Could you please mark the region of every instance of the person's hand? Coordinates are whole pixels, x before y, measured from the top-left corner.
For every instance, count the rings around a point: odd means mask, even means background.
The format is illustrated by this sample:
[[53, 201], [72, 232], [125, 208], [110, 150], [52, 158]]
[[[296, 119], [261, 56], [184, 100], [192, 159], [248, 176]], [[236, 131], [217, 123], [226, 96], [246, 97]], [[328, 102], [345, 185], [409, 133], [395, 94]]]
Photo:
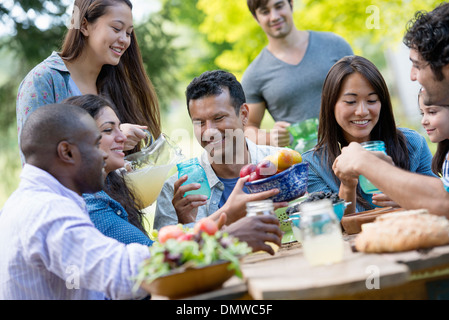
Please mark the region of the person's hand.
[[333, 164], [332, 168], [337, 177], [342, 181], [346, 181], [348, 184], [352, 180], [358, 179], [360, 173], [355, 170], [358, 166], [363, 165], [369, 166], [370, 164], [366, 162], [363, 157], [363, 152], [368, 152], [382, 160], [386, 161], [391, 164], [394, 164], [392, 158], [382, 152], [374, 151], [368, 151], [363, 148], [360, 144], [355, 142], [351, 142], [347, 147], [342, 148], [341, 153], [335, 160]]
[[348, 174], [343, 173], [337, 166], [333, 166], [333, 169], [334, 173], [344, 187], [349, 190], [350, 189], [356, 189], [358, 184], [358, 176], [355, 176]]
[[122, 132], [127, 138], [125, 142], [124, 149], [124, 151], [128, 151], [131, 150], [146, 137], [146, 134], [144, 130], [147, 129], [147, 126], [143, 126], [134, 124], [126, 123], [120, 124], [120, 128]]
[[392, 207], [399, 208], [400, 206], [384, 193], [381, 193], [377, 194], [373, 194], [372, 199], [373, 204], [374, 204], [381, 207]]
[[[243, 191], [244, 183], [248, 180], [249, 176], [242, 177], [244, 178], [239, 178], [232, 192], [223, 206], [221, 212], [226, 212], [227, 216], [227, 224], [232, 223], [245, 216], [246, 216], [246, 203], [253, 201], [265, 200], [279, 193], [279, 189], [273, 189], [257, 193], [248, 194]], [[288, 202], [281, 202], [273, 204], [275, 209], [288, 206]]]
[[184, 175], [174, 183], [174, 193], [172, 203], [176, 211], [178, 218], [178, 223], [185, 224], [195, 222], [198, 211], [198, 207], [207, 204], [207, 196], [203, 195], [188, 195], [184, 197], [185, 193], [192, 190], [198, 190], [202, 185], [195, 183], [180, 186], [187, 180], [188, 176]]
[[358, 179], [359, 173], [354, 171], [355, 165], [360, 159], [361, 152], [364, 152], [365, 150], [360, 144], [353, 142], [346, 147], [342, 148], [341, 153], [335, 160], [332, 166], [334, 172], [340, 180], [346, 181], [350, 181], [354, 179]]
[[392, 165], [394, 165], [394, 162], [391, 157], [384, 153], [385, 152], [377, 151], [369, 151], [373, 154], [380, 159], [381, 159], [391, 164]]
[[265, 251], [274, 256], [275, 253], [272, 247], [264, 242], [270, 242], [275, 244], [281, 246], [282, 233], [279, 227], [279, 221], [275, 215], [262, 215], [260, 216], [255, 216], [245, 217], [231, 224], [223, 229], [224, 231], [237, 238], [241, 241], [245, 241], [252, 248], [253, 252], [261, 251]]
[[288, 126], [290, 126], [290, 123], [283, 121], [279, 121], [275, 123], [273, 127], [270, 131], [270, 144], [275, 146], [282, 147], [288, 146], [290, 143], [290, 135], [288, 130], [287, 129]]

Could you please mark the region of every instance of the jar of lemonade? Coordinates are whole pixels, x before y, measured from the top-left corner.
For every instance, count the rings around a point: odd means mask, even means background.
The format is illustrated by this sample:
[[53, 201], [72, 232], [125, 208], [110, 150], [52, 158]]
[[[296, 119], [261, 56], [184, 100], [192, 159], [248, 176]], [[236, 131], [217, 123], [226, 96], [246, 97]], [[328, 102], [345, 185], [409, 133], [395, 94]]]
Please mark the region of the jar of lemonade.
[[300, 205], [301, 218], [300, 219], [301, 241], [303, 248], [305, 258], [312, 266], [319, 265], [324, 265], [336, 263], [341, 261], [343, 257], [344, 244], [341, 231], [340, 224], [334, 212], [332, 201], [327, 199], [310, 202], [305, 202]]
[[192, 158], [177, 164], [178, 172], [178, 179], [187, 174], [188, 178], [183, 184], [184, 185], [193, 183], [197, 183], [201, 185], [199, 189], [186, 192], [184, 196], [191, 194], [198, 194], [205, 195], [209, 198], [211, 194], [211, 190], [208, 182], [206, 174], [203, 168], [200, 164], [197, 158]]

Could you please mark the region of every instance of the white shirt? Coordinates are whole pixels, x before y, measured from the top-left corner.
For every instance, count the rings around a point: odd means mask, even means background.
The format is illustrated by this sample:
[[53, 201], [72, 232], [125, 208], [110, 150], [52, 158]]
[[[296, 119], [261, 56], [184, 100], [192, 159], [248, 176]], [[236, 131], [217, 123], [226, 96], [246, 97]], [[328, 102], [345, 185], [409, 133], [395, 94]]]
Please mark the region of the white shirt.
[[95, 228], [88, 215], [83, 198], [74, 192], [66, 188], [50, 174], [36, 167], [26, 164], [22, 172], [20, 185], [7, 201], [0, 215], [0, 299], [123, 299], [142, 298], [146, 294], [140, 290], [134, 293], [132, 289], [134, 285], [132, 277], [137, 274], [139, 264], [150, 255], [148, 247], [138, 244], [125, 245], [111, 238], [105, 236]]
[[[164, 226], [178, 224], [178, 219], [177, 214], [173, 206], [172, 201], [174, 193], [174, 184], [178, 178], [178, 174], [177, 172], [165, 181], [160, 194], [157, 199], [156, 211], [155, 213], [154, 228], [159, 229]], [[196, 222], [212, 214], [218, 210], [219, 203], [224, 189], [224, 185], [217, 176], [210, 163], [208, 158], [208, 154], [205, 150], [199, 158], [200, 165], [204, 168], [212, 194], [205, 205], [198, 207], [198, 212], [196, 218]], [[245, 138], [250, 157], [250, 163], [256, 164], [263, 160], [267, 156], [275, 153], [282, 148], [265, 145], [257, 145], [247, 138]], [[186, 224], [187, 227], [193, 227], [194, 223]]]

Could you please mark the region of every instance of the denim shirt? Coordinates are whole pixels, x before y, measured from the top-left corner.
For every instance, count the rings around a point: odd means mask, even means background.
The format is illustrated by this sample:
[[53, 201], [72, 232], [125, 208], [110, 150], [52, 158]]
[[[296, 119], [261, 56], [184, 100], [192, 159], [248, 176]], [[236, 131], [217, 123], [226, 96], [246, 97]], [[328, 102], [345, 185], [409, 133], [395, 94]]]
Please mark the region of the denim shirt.
[[[159, 229], [164, 226], [178, 224], [178, 217], [172, 203], [174, 192], [174, 184], [178, 179], [177, 173], [167, 179], [164, 184], [157, 201], [154, 224], [154, 229]], [[211, 189], [211, 195], [206, 204], [206, 205], [198, 207], [198, 213], [196, 217], [196, 221], [211, 215], [218, 210], [220, 201], [224, 188], [223, 184], [215, 173], [208, 159], [208, 156], [205, 150], [199, 158], [199, 162], [204, 169]], [[248, 139], [246, 139], [247, 146], [250, 156], [250, 162], [256, 164], [268, 155], [273, 154], [281, 148], [263, 145], [257, 145]], [[194, 223], [184, 225], [187, 227], [192, 227]]]
[[139, 243], [144, 245], [151, 246], [153, 242], [140, 230], [129, 222], [127, 213], [120, 203], [113, 199], [104, 191], [101, 191], [94, 194], [83, 194], [89, 215], [96, 228], [102, 232], [105, 235], [126, 244], [135, 243]]
[[[62, 59], [57, 52], [53, 52], [50, 56], [31, 70], [20, 84], [16, 101], [16, 111], [19, 145], [20, 147], [20, 136], [23, 125], [30, 114], [40, 106], [55, 103], [59, 103], [69, 97], [81, 94], [75, 87], [70, 85], [70, 74]], [[22, 163], [25, 163], [24, 158], [21, 152]]]
[[[326, 157], [327, 153], [322, 147], [318, 152], [314, 152], [314, 150], [309, 150], [303, 154], [303, 161], [309, 162], [308, 191], [309, 193], [319, 191], [339, 193], [340, 181], [335, 181], [332, 168], [327, 166], [327, 161]], [[404, 135], [406, 139], [409, 156], [410, 167], [409, 171], [431, 176], [435, 176], [431, 169], [432, 155], [424, 137], [419, 134], [415, 131], [407, 128], [398, 128]], [[364, 198], [375, 207], [372, 203], [372, 194], [366, 194], [362, 191], [361, 193]], [[356, 213], [367, 210], [357, 203], [356, 208]], [[324, 156], [323, 160], [320, 158], [324, 150]]]

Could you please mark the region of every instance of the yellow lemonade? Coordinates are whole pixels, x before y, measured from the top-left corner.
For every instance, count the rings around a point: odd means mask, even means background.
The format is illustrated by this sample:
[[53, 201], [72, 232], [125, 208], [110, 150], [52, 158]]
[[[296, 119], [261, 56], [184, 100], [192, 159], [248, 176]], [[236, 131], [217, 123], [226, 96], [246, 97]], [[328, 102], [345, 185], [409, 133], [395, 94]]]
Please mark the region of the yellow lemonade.
[[330, 233], [326, 233], [314, 236], [306, 239], [302, 238], [302, 244], [306, 260], [313, 266], [318, 265], [323, 265], [335, 263], [342, 261], [343, 255], [344, 246], [341, 231], [336, 228]]
[[126, 173], [125, 178], [130, 184], [139, 199], [142, 203], [144, 208], [145, 208], [152, 204], [157, 198], [160, 192], [170, 170], [175, 164], [170, 164], [168, 165], [156, 166], [143, 168], [133, 172]]

